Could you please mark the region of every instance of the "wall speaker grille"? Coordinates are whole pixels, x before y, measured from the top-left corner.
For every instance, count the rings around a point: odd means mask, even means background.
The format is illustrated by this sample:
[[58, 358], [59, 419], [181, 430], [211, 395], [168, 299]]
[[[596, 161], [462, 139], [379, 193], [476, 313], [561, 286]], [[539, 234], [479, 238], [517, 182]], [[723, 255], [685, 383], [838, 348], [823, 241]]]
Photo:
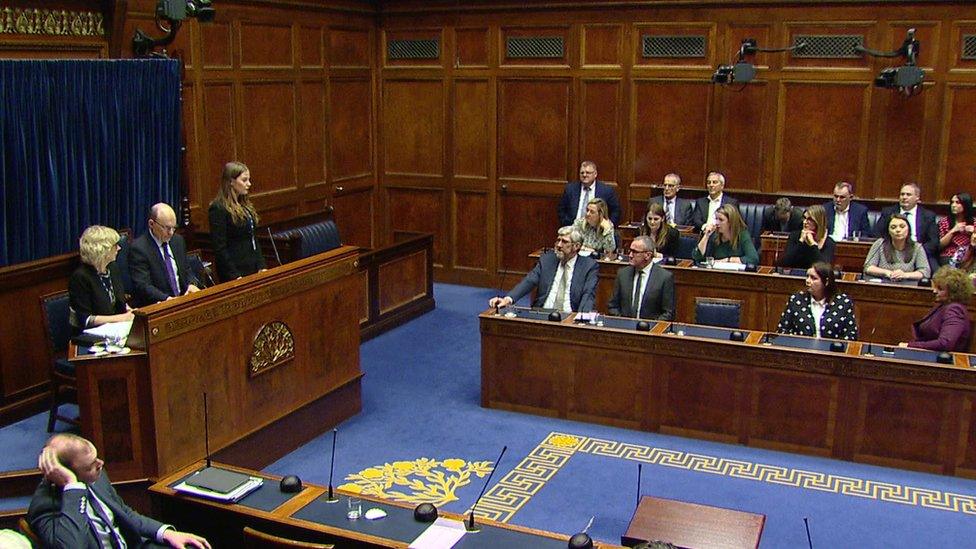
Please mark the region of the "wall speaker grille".
[[793, 46], [802, 43], [806, 43], [806, 47], [800, 51], [793, 51], [792, 56], [798, 58], [854, 59], [862, 57], [853, 47], [858, 46], [863, 46], [865, 38], [861, 35], [795, 35]]
[[962, 59], [967, 60], [976, 60], [976, 34], [968, 34], [962, 36]]
[[391, 40], [387, 42], [388, 54], [388, 59], [395, 60], [439, 59], [440, 55], [439, 40], [435, 38], [433, 39], [403, 39]]
[[642, 56], [646, 58], [694, 58], [705, 57], [706, 37], [698, 35], [678, 35], [674, 36], [652, 35], [642, 35]]
[[508, 37], [506, 41], [506, 54], [507, 58], [553, 58], [560, 59], [564, 57], [564, 41], [563, 37]]

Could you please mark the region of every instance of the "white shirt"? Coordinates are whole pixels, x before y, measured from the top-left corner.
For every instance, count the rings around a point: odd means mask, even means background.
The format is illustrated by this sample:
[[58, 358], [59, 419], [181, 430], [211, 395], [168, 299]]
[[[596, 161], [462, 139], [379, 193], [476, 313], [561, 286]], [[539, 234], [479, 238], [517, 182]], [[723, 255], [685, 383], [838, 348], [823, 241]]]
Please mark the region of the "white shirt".
[[565, 269], [567, 281], [563, 300], [565, 305], [562, 312], [572, 312], [572, 306], [570, 298], [570, 292], [572, 281], [574, 268], [578, 255], [575, 255], [564, 264], [560, 262], [551, 285], [549, 293], [543, 307], [549, 309], [554, 308], [556, 300], [557, 294], [556, 290]]
[[826, 307], [826, 300], [821, 301], [817, 301], [811, 297], [810, 300], [810, 309], [815, 325], [815, 337], [820, 338], [821, 336], [821, 319]]
[[[653, 262], [649, 262], [643, 269], [635, 272], [635, 277], [634, 281], [636, 286], [637, 277], [639, 273], [642, 273], [638, 298], [636, 302], [632, 304], [635, 317], [639, 317], [640, 313], [640, 306], [643, 301], [643, 297], [645, 293], [647, 284], [649, 278], [649, 274], [653, 266]], [[631, 296], [633, 296], [634, 288], [630, 288]]]
[[850, 206], [847, 210], [842, 212], [835, 209], [834, 224], [834, 228], [831, 237], [835, 242], [839, 242], [847, 238], [848, 234]]
[[709, 197], [708, 214], [705, 220], [705, 224], [715, 223], [715, 215], [716, 211], [720, 208], [722, 204], [721, 200], [725, 193], [720, 193], [716, 200]]
[[910, 227], [910, 233], [913, 240], [918, 241], [917, 224], [917, 215], [918, 207], [917, 205], [910, 210], [904, 210], [899, 207], [899, 212], [907, 216]]
[[586, 212], [586, 208], [589, 201], [596, 197], [596, 187], [597, 183], [595, 180], [588, 189], [580, 182], [580, 197], [577, 209], [576, 219], [583, 218]]

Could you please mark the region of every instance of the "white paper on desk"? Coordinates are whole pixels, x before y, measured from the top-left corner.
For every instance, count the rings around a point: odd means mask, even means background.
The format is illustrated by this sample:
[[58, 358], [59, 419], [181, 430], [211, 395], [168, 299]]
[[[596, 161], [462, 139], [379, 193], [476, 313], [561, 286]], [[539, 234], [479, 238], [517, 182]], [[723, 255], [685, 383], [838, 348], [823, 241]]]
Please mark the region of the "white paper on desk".
[[465, 535], [466, 531], [463, 521], [455, 520], [441, 517], [436, 519], [428, 528], [409, 545], [409, 549], [450, 549]]
[[739, 263], [721, 262], [716, 261], [713, 265], [713, 269], [717, 270], [738, 271], [745, 271], [747, 265]]
[[111, 338], [122, 339], [127, 337], [131, 329], [133, 322], [130, 320], [128, 321], [108, 323], [95, 327], [84, 330], [84, 333], [107, 338]]

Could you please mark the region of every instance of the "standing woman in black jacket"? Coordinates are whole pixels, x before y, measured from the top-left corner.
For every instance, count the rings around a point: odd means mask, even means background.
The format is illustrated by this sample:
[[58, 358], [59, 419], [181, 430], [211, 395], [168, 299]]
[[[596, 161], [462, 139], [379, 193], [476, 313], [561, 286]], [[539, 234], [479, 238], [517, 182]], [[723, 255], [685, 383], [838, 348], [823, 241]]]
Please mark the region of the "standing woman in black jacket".
[[266, 268], [264, 258], [256, 239], [255, 230], [259, 220], [258, 214], [248, 197], [251, 185], [249, 169], [242, 163], [234, 161], [225, 164], [218, 194], [209, 206], [209, 220], [212, 245], [219, 277], [223, 281], [230, 281]]

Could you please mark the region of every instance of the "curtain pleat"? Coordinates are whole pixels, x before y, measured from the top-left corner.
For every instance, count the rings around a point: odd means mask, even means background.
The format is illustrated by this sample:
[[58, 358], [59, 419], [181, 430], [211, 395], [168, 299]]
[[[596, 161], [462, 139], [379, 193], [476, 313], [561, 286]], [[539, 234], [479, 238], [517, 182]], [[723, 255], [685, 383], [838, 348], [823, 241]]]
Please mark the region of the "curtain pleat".
[[179, 179], [181, 160], [180, 62], [175, 60], [123, 60], [101, 61], [75, 60], [0, 60], [0, 230], [0, 267], [77, 250], [78, 237], [87, 225], [100, 224], [142, 232], [150, 205], [162, 201], [177, 207], [180, 199]]

